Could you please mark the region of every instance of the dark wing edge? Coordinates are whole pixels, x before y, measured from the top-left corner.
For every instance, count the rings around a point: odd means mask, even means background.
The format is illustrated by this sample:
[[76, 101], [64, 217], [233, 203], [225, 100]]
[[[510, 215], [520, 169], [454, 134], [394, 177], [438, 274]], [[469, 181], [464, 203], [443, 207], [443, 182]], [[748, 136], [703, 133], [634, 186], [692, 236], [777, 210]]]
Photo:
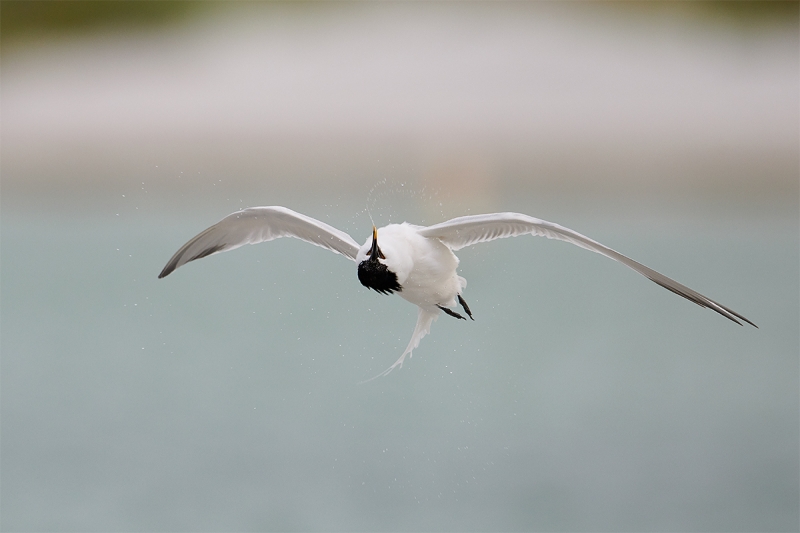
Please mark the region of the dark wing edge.
[[280, 206], [248, 208], [228, 215], [216, 224], [208, 228], [183, 245], [165, 265], [158, 278], [164, 278], [176, 269], [189, 262], [218, 253], [234, 249], [247, 244], [255, 244], [283, 237], [293, 237], [340, 254], [354, 261], [359, 248], [358, 244], [346, 233], [320, 221]]
[[637, 262], [602, 244], [563, 226], [517, 213], [498, 213], [460, 217], [418, 230], [421, 236], [436, 238], [454, 250], [482, 242], [528, 234], [568, 242], [618, 261], [663, 287], [703, 307], [711, 309], [741, 326], [743, 321], [757, 328], [758, 326], [740, 314], [656, 271]]

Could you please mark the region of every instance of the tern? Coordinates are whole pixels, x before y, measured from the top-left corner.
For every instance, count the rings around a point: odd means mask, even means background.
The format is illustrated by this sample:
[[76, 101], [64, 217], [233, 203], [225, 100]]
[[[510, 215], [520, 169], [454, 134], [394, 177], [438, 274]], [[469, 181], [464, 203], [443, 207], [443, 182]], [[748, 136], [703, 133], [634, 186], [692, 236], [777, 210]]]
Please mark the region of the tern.
[[283, 237], [293, 237], [340, 254], [356, 263], [358, 279], [363, 286], [383, 294], [396, 294], [418, 307], [417, 323], [408, 346], [394, 364], [376, 377], [383, 376], [402, 365], [406, 356], [410, 357], [441, 312], [458, 319], [467, 319], [453, 308], [459, 306], [470, 319], [474, 320], [471, 310], [461, 294], [468, 283], [457, 272], [459, 261], [454, 252], [471, 245], [497, 239], [526, 235], [540, 236], [567, 242], [616, 260], [661, 286], [703, 307], [709, 308], [741, 326], [743, 321], [757, 328], [754, 323], [738, 313], [584, 235], [562, 226], [526, 215], [512, 212], [464, 216], [426, 227], [405, 223], [388, 225], [379, 229], [373, 226], [371, 234], [361, 246], [348, 234], [320, 221], [281, 206], [249, 207], [229, 215], [191, 239], [174, 254], [157, 277], [163, 278], [188, 262], [249, 244], [255, 244]]

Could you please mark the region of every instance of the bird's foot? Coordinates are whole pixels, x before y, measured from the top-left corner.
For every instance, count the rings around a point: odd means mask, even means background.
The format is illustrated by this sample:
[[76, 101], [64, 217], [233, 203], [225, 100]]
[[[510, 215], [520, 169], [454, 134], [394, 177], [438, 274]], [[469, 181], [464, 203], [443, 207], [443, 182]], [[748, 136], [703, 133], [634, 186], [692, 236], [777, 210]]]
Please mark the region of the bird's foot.
[[462, 307], [469, 317], [470, 319], [474, 321], [474, 319], [468, 305], [467, 304], [460, 294], [457, 297], [459, 303]]
[[440, 305], [437, 305], [438, 308], [443, 311], [447, 314], [458, 319], [466, 320], [462, 315], [447, 308]]

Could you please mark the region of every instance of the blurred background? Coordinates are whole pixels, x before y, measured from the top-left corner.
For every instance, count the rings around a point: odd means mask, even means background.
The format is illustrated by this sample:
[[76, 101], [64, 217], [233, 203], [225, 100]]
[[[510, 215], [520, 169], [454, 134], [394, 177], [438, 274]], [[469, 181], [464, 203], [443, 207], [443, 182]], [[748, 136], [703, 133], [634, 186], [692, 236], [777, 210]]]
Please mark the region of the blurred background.
[[[799, 519], [800, 237], [798, 218], [800, 142], [798, 8], [796, 2], [674, 3], [390, 3], [4, 2], [0, 6], [0, 321], [0, 528], [4, 531], [534, 530], [545, 531], [797, 531]], [[251, 205], [285, 205], [367, 240], [372, 221], [430, 224], [473, 212], [518, 211], [578, 230], [734, 309], [760, 326], [743, 328], [676, 296], [607, 259], [563, 243], [530, 238], [495, 241], [458, 252], [475, 323], [441, 318], [401, 370], [359, 386], [396, 360], [411, 336], [417, 311], [402, 299], [379, 296], [360, 287], [352, 263], [320, 249], [287, 239], [194, 262], [161, 281], [156, 274], [186, 240], [232, 211]]]

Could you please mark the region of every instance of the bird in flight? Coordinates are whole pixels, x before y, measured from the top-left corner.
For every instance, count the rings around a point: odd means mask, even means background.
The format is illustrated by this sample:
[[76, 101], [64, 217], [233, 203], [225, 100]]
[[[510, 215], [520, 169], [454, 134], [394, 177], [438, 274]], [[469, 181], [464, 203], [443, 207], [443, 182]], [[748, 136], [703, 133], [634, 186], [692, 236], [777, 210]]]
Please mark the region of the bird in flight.
[[188, 262], [249, 244], [255, 244], [283, 237], [293, 237], [327, 249], [354, 261], [361, 284], [382, 294], [397, 294], [418, 307], [418, 319], [410, 342], [398, 360], [390, 367], [376, 377], [383, 376], [402, 364], [406, 356], [410, 357], [441, 312], [458, 319], [467, 320], [458, 310], [458, 305], [469, 318], [474, 320], [470, 309], [462, 294], [467, 281], [456, 273], [459, 260], [453, 252], [471, 245], [496, 239], [526, 235], [542, 236], [567, 242], [616, 260], [665, 288], [703, 307], [709, 308], [740, 325], [744, 322], [756, 327], [754, 323], [736, 312], [663, 275], [581, 234], [560, 225], [517, 213], [499, 213], [464, 216], [426, 227], [405, 223], [388, 225], [379, 229], [373, 226], [372, 233], [361, 246], [346, 233], [320, 221], [281, 206], [250, 207], [231, 214], [191, 239], [174, 254], [157, 277], [162, 278]]

